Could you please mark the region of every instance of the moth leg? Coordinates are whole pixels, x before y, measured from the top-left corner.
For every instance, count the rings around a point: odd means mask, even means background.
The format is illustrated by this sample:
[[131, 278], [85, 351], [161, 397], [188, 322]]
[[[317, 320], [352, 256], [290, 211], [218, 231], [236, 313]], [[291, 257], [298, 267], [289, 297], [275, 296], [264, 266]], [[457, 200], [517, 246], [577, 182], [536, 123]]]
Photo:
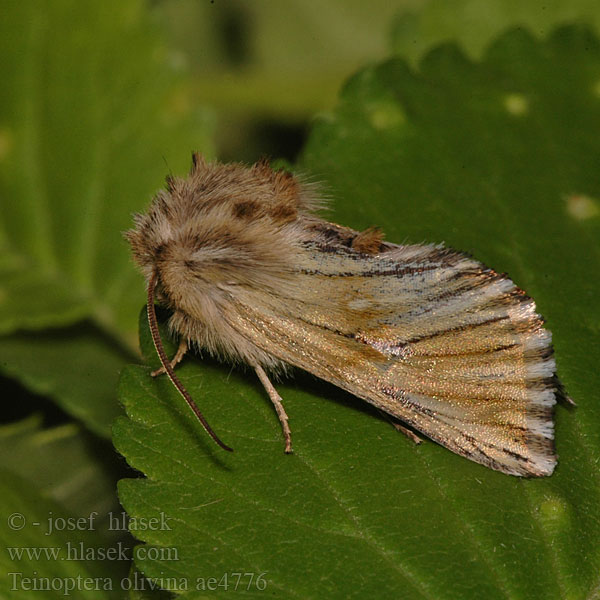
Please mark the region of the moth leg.
[[380, 409], [380, 414], [386, 418], [396, 430], [405, 435], [406, 437], [417, 445], [421, 444], [424, 440], [411, 430], [392, 419], [389, 414], [381, 410]]
[[417, 445], [421, 444], [424, 440], [411, 430], [405, 427], [398, 423], [392, 422], [392, 424], [396, 430], [400, 432]]
[[283, 406], [281, 397], [280, 396], [268, 378], [263, 368], [259, 365], [254, 365], [255, 372], [263, 385], [273, 404], [280, 420], [285, 440], [285, 453], [292, 453], [291, 432], [288, 423], [288, 417]]
[[[173, 368], [180, 362], [186, 353], [188, 349], [188, 343], [186, 338], [182, 337], [180, 341], [179, 346], [175, 355], [170, 362], [170, 366]], [[166, 373], [166, 369], [162, 366], [151, 373], [152, 378]]]

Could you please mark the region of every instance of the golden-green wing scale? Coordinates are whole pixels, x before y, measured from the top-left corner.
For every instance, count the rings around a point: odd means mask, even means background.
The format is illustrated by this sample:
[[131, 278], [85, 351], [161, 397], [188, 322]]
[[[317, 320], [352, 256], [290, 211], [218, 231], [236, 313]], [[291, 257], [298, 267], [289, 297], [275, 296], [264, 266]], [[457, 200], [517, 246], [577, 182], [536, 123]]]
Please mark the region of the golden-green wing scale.
[[308, 240], [298, 248], [295, 290], [303, 290], [300, 296], [287, 289], [270, 295], [236, 292], [235, 309], [228, 314], [231, 326], [266, 352], [287, 363], [306, 370], [362, 398], [462, 456], [508, 474], [527, 476], [550, 475], [556, 464], [553, 439], [553, 407], [557, 393], [550, 333], [544, 327], [533, 301], [504, 276], [461, 253], [435, 246], [399, 246], [383, 243], [372, 253], [358, 252], [351, 244], [359, 233], [330, 224], [322, 229], [319, 241]]

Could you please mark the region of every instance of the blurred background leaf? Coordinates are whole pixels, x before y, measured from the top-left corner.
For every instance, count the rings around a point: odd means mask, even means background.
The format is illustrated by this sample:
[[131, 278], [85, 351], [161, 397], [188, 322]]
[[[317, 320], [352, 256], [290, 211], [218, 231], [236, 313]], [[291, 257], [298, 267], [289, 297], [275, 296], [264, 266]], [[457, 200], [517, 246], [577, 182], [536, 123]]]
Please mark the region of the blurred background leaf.
[[197, 101], [210, 104], [217, 112], [216, 142], [218, 154], [223, 160], [254, 160], [263, 153], [294, 159], [308, 131], [307, 123], [315, 113], [334, 106], [338, 90], [348, 75], [369, 62], [385, 58], [392, 51], [416, 64], [428, 50], [444, 41], [455, 40], [471, 57], [479, 57], [488, 44], [502, 31], [517, 26], [528, 28], [535, 36], [546, 37], [557, 23], [576, 21], [598, 29], [600, 21], [600, 5], [593, 0], [405, 0], [361, 2], [357, 0], [303, 0], [247, 2], [240, 0], [210, 3], [193, 0], [154, 0], [154, 15], [168, 33], [174, 61], [189, 67], [195, 79], [194, 89]]
[[3, 83], [12, 93], [4, 96], [1, 110], [6, 149], [1, 165], [3, 196], [10, 199], [2, 213], [5, 277], [2, 323], [3, 331], [70, 323], [86, 315], [121, 339], [131, 330], [143, 294], [133, 295], [129, 289], [140, 281], [133, 278], [128, 249], [119, 235], [130, 226], [132, 212], [145, 206], [169, 168], [181, 169], [189, 163], [189, 148], [210, 149], [208, 124], [203, 110], [189, 106], [186, 85], [180, 85], [167, 62], [167, 54], [149, 20], [143, 16], [141, 2], [106, 2], [88, 5], [66, 0], [51, 2], [7, 2], [3, 8], [2, 32]]
[[[131, 353], [122, 349], [107, 335], [88, 322], [63, 328], [33, 332], [23, 331], [0, 337], [0, 353], [5, 374], [12, 376], [36, 394], [57, 399], [63, 409], [70, 415], [80, 420], [98, 435], [108, 438], [113, 419], [122, 411], [116, 399], [115, 388], [119, 373], [124, 364], [136, 359]], [[19, 390], [13, 386], [12, 392], [5, 386], [5, 399], [7, 406], [6, 420], [13, 413], [22, 413], [19, 397]]]
[[[10, 472], [0, 469], [2, 492], [0, 499], [0, 510], [5, 518], [0, 528], [0, 543], [3, 548], [0, 559], [3, 576], [0, 580], [0, 595], [6, 599], [37, 598], [41, 600], [51, 600], [65, 595], [64, 591], [68, 588], [68, 595], [76, 593], [78, 598], [113, 599], [122, 598], [123, 593], [119, 584], [120, 578], [128, 572], [121, 573], [123, 566], [115, 561], [68, 559], [69, 543], [72, 549], [71, 557], [80, 548], [87, 548], [91, 553], [104, 546], [102, 537], [87, 529], [70, 531], [48, 529], [48, 519], [54, 519], [58, 521], [77, 518], [60, 504], [44, 496], [37, 485], [28, 482]], [[80, 580], [98, 582], [91, 591], [75, 584], [79, 576]], [[23, 515], [10, 522], [24, 524], [23, 528], [12, 529], [6, 522], [12, 515]], [[60, 548], [62, 559], [53, 557], [54, 550]], [[52, 586], [56, 589], [35, 589], [35, 586]], [[40, 555], [35, 556], [36, 549], [41, 549]]]
[[456, 41], [471, 58], [479, 58], [490, 43], [504, 30], [519, 27], [542, 39], [548, 36], [558, 24], [567, 22], [580, 23], [598, 32], [600, 28], [600, 4], [592, 0], [495, 0], [430, 0], [423, 3], [420, 9], [398, 12], [392, 30], [392, 46], [394, 51], [414, 64], [431, 48], [443, 42]]
[[[332, 219], [357, 228], [381, 224], [391, 242], [444, 241], [505, 272], [534, 297], [554, 334], [560, 375], [579, 409], [557, 408], [558, 471], [550, 478], [527, 481], [492, 472], [429, 442], [415, 448], [365, 403], [302, 374], [279, 385], [291, 421], [296, 454], [286, 457], [276, 416], [255, 378], [208, 361], [185, 360], [179, 374], [216, 431], [237, 451], [232, 455], [220, 451], [205, 435], [166, 379], [151, 380], [148, 367], [129, 367], [122, 376], [120, 394], [129, 418], [118, 418], [113, 439], [130, 464], [147, 475], [148, 480], [126, 480], [120, 483], [120, 498], [130, 515], [150, 517], [163, 512], [173, 518], [171, 531], [135, 532], [138, 538], [157, 548], [176, 546], [180, 551], [178, 563], [138, 559], [136, 565], [150, 577], [182, 576], [190, 582], [236, 570], [265, 573], [272, 594], [312, 597], [316, 595], [390, 597], [402, 590], [403, 598], [587, 598], [597, 589], [600, 558], [599, 498], [600, 418], [592, 406], [600, 383], [596, 368], [600, 349], [595, 343], [600, 321], [597, 278], [589, 275], [600, 271], [599, 151], [596, 133], [600, 126], [600, 44], [589, 30], [573, 27], [560, 29], [544, 42], [520, 30], [508, 33], [495, 42], [480, 62], [471, 62], [454, 46], [444, 46], [428, 54], [417, 72], [396, 58], [362, 70], [345, 85], [338, 108], [315, 123], [300, 163], [303, 170], [324, 181], [335, 200]], [[141, 322], [142, 344], [152, 368], [157, 363], [145, 323]], [[221, 589], [222, 598], [235, 594]]]
[[294, 158], [307, 131], [307, 122], [315, 112], [334, 105], [338, 90], [344, 79], [366, 61], [383, 58], [388, 52], [388, 33], [392, 19], [399, 11], [416, 10], [425, 4], [425, 0], [374, 0], [367, 4], [358, 0], [303, 0], [247, 2], [240, 0], [213, 3], [190, 0], [156, 0], [155, 17], [166, 26], [177, 61], [187, 65], [195, 76], [194, 90], [200, 102], [207, 102], [217, 109], [218, 121], [216, 140], [219, 156], [224, 160], [254, 160], [265, 151], [275, 157]]
[[[3, 547], [0, 558], [3, 576], [0, 580], [0, 594], [2, 598], [25, 598], [52, 599], [64, 594], [65, 586], [72, 586], [67, 595], [90, 598], [122, 598], [120, 579], [127, 576], [128, 561], [85, 560], [86, 553], [95, 553], [121, 544], [131, 556], [132, 543], [129, 534], [122, 529], [110, 528], [109, 512], [118, 520], [123, 514], [114, 494], [115, 479], [114, 464], [118, 459], [99, 446], [108, 446], [108, 441], [99, 442], [73, 424], [43, 429], [40, 417], [34, 416], [20, 422], [0, 427], [0, 513], [3, 517], [0, 526], [0, 542]], [[84, 578], [98, 578], [98, 584], [86, 593], [82, 584], [76, 585], [77, 576]], [[62, 589], [33, 589], [43, 578], [53, 581], [53, 586], [62, 585]], [[59, 555], [52, 555], [59, 548]]]
[[[95, 512], [93, 523], [100, 536], [110, 540], [124, 537], [124, 531], [109, 531], [106, 521], [109, 512], [120, 515], [121, 510], [114, 493], [115, 484], [114, 465], [119, 459], [106, 450], [109, 442], [103, 440], [99, 441], [76, 424], [71, 423], [55, 427], [45, 428], [39, 415], [34, 415], [22, 421], [0, 427], [0, 464], [2, 469], [34, 485], [42, 496], [59, 503], [73, 515], [86, 517]], [[64, 468], [65, 463], [71, 465], [68, 470]]]

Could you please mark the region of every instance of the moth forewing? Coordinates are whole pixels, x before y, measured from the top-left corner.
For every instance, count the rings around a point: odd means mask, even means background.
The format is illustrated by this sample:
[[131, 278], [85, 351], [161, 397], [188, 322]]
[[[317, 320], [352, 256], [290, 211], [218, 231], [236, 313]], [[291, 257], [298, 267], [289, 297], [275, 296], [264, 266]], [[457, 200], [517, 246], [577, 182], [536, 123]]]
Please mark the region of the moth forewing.
[[[505, 279], [490, 271], [481, 270], [480, 280], [467, 289], [434, 299], [435, 281], [448, 275], [429, 270], [427, 275], [415, 272], [411, 283], [403, 263], [401, 277], [390, 272], [372, 275], [375, 256], [366, 270], [361, 262], [353, 272], [345, 268], [336, 275], [330, 270], [337, 254], [312, 248], [304, 262], [314, 266], [298, 276], [318, 279], [313, 290], [296, 303], [282, 297], [278, 308], [273, 299], [262, 305], [241, 305], [236, 326], [264, 349], [288, 363], [298, 366], [348, 391], [382, 409], [459, 454], [503, 472], [518, 475], [547, 475], [554, 469], [552, 408], [555, 395], [550, 337], [531, 307], [532, 302], [512, 285], [496, 285]], [[439, 268], [444, 271], [447, 259], [464, 259], [463, 255], [442, 253]], [[452, 303], [459, 312], [454, 319], [436, 316], [437, 309], [444, 315]], [[392, 301], [396, 286], [405, 310], [399, 312]], [[504, 290], [501, 297], [489, 294], [488, 285]], [[424, 248], [432, 258], [440, 253], [438, 248]], [[412, 288], [415, 298], [407, 298], [407, 288]], [[338, 282], [344, 299], [335, 295]], [[315, 288], [324, 291], [322, 296], [313, 293]], [[338, 321], [327, 315], [343, 315]], [[421, 305], [428, 297], [429, 307]]]
[[356, 231], [323, 221], [315, 213], [314, 191], [287, 173], [274, 172], [264, 162], [252, 167], [206, 163], [197, 155], [189, 179], [170, 179], [168, 191], [157, 195], [148, 214], [136, 218], [136, 229], [128, 233], [135, 258], [148, 278], [156, 271], [157, 290], [172, 311], [171, 328], [183, 338], [223, 358], [252, 365], [274, 403], [286, 434], [286, 450], [292, 449], [286, 414], [265, 370], [299, 367], [364, 399], [462, 456], [509, 474], [531, 476], [550, 475], [556, 463], [553, 444], [553, 408], [557, 392], [550, 333], [544, 328], [533, 301], [508, 279], [462, 253], [432, 245], [397, 246], [383, 241], [379, 230]]

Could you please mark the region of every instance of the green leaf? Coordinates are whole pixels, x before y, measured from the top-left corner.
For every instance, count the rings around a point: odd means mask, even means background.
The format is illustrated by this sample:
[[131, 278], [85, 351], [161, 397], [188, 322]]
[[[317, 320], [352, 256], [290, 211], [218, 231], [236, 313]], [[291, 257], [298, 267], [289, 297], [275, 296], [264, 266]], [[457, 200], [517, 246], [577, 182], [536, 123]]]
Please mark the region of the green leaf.
[[392, 29], [392, 48], [399, 55], [415, 64], [432, 48], [443, 42], [456, 41], [469, 56], [480, 58], [487, 47], [500, 33], [510, 28], [523, 27], [537, 36], [544, 38], [558, 25], [568, 22], [584, 23], [596, 31], [600, 31], [600, 5], [594, 0], [572, 0], [568, 2], [561, 0], [430, 0], [417, 10], [407, 11], [399, 14]]
[[[415, 73], [397, 59], [360, 71], [344, 88], [338, 109], [315, 124], [301, 165], [304, 171], [322, 179], [336, 200], [332, 219], [355, 228], [382, 224], [389, 240], [397, 242], [446, 242], [509, 274], [536, 299], [555, 337], [559, 375], [579, 407], [571, 411], [559, 405], [556, 417], [559, 466], [552, 478], [527, 480], [506, 476], [461, 458], [431, 442], [415, 447], [366, 404], [305, 374], [278, 384], [292, 427], [295, 453], [285, 457], [279, 423], [255, 376], [187, 357], [177, 372], [217, 433], [236, 450], [232, 455], [215, 447], [166, 378], [151, 379], [148, 367], [128, 367], [121, 377], [120, 395], [129, 418], [118, 418], [113, 433], [117, 448], [147, 479], [120, 482], [120, 499], [131, 516], [169, 518], [164, 528], [134, 533], [152, 549], [179, 549], [178, 561], [137, 559], [136, 566], [153, 579], [172, 578], [170, 589], [191, 590], [236, 571], [265, 576], [268, 594], [289, 597], [515, 598], [572, 599], [592, 597], [599, 586], [600, 414], [592, 407], [599, 384], [599, 311], [597, 274], [600, 270], [600, 177], [597, 132], [600, 128], [600, 43], [586, 29], [562, 29], [542, 43], [519, 30], [498, 40], [480, 63], [472, 63], [450, 45], [434, 51]], [[141, 328], [142, 344], [153, 368], [156, 364], [146, 325]], [[218, 597], [233, 597], [240, 592], [224, 582]], [[260, 596], [253, 586], [245, 595]]]
[[[131, 544], [124, 531], [110, 528], [109, 513], [119, 517], [122, 513], [114, 493], [115, 462], [106, 451], [106, 442], [98, 444], [73, 424], [43, 430], [36, 417], [0, 429], [0, 502], [3, 521], [0, 527], [0, 542], [3, 547], [0, 559], [3, 575], [0, 579], [0, 595], [4, 598], [55, 598], [69, 589], [70, 596], [92, 598], [122, 598], [120, 579], [127, 576], [128, 561], [90, 560], [90, 556], [98, 556], [102, 550]], [[86, 552], [87, 560], [76, 557]]]

